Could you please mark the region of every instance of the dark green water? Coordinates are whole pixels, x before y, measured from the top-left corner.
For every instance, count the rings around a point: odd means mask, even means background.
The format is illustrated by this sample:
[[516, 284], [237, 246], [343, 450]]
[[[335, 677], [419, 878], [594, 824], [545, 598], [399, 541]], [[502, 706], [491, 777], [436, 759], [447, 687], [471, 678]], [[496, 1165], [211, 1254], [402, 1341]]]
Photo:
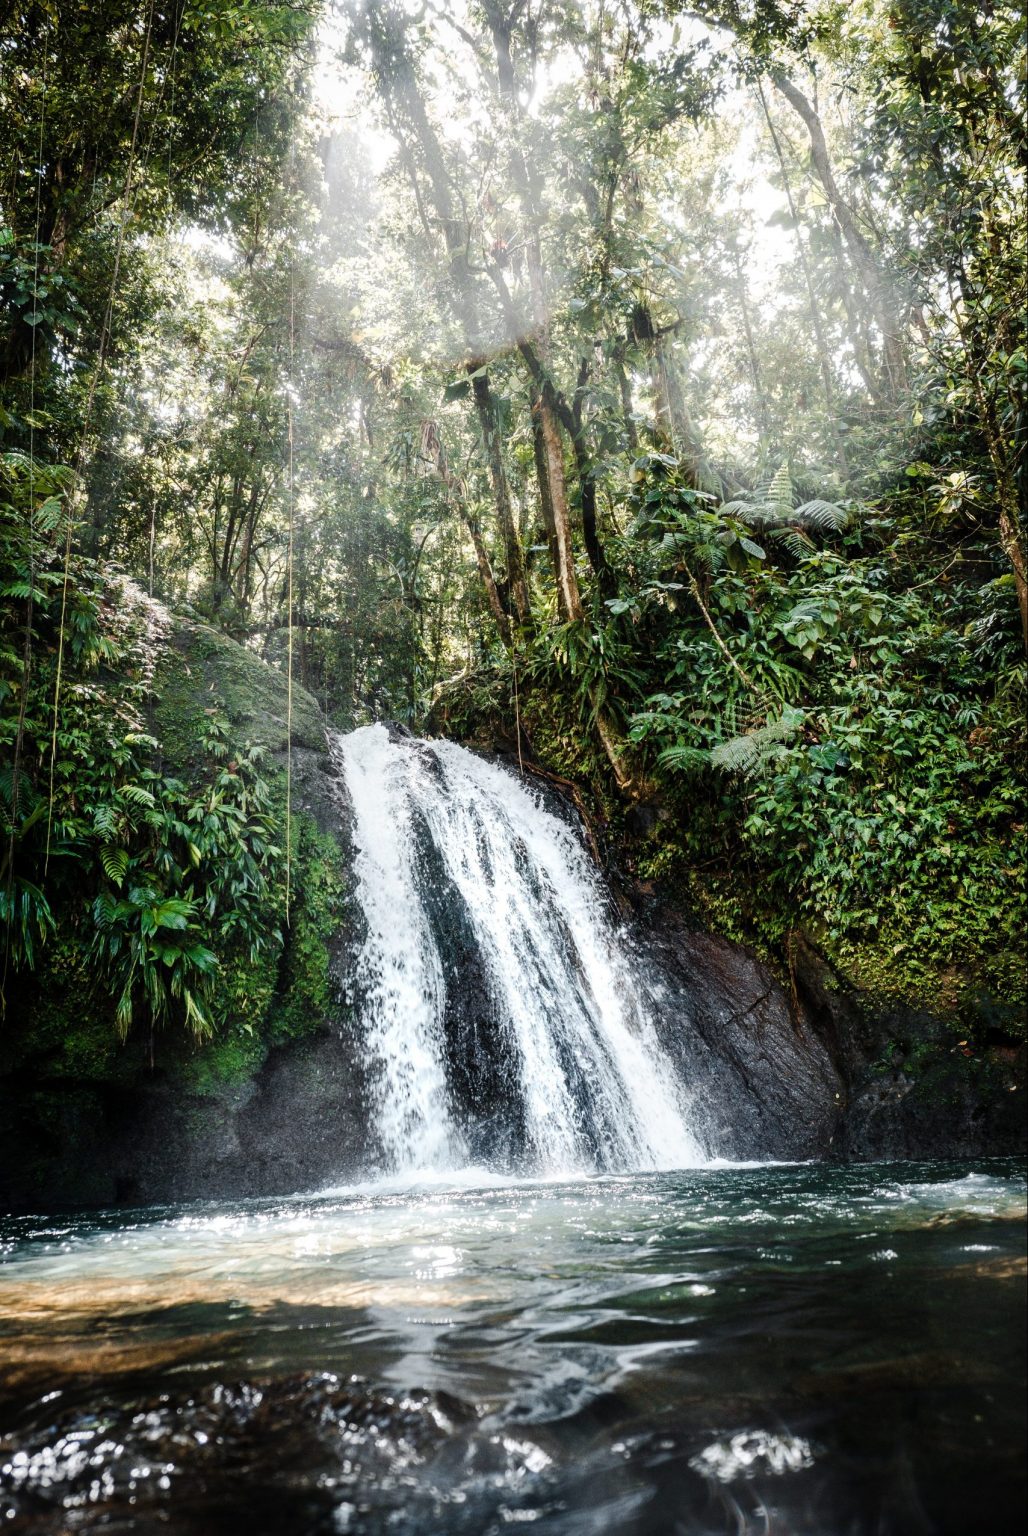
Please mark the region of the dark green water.
[[290, 1533], [540, 1533], [658, 1536], [713, 1532], [829, 1536], [1019, 1531], [1024, 1514], [1025, 1178], [1017, 1164], [937, 1165], [723, 1168], [584, 1181], [369, 1189], [282, 1201], [109, 1213], [82, 1219], [6, 1221], [0, 1269], [0, 1527], [29, 1532]]

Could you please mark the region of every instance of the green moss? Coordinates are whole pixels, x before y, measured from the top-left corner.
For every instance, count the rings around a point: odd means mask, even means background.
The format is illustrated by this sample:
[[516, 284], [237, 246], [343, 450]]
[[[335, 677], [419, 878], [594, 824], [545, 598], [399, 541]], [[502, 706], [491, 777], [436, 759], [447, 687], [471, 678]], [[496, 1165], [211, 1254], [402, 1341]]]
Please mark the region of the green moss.
[[[288, 704], [286, 678], [263, 663], [257, 655], [208, 626], [178, 619], [157, 667], [154, 680], [153, 726], [166, 761], [182, 773], [197, 762], [207, 720], [218, 713], [251, 744], [258, 745], [271, 753], [282, 753], [286, 749]], [[294, 685], [292, 705], [292, 743], [319, 749], [324, 745], [324, 726], [317, 704], [309, 694]]]
[[197, 1046], [193, 1054], [184, 1058], [176, 1054], [170, 1073], [182, 1094], [200, 1097], [223, 1097], [225, 1090], [244, 1084], [258, 1072], [267, 1055], [267, 1045], [258, 1033], [247, 1026], [230, 1023], [219, 1037]]
[[[176, 1042], [167, 1042], [162, 1059], [183, 1094], [217, 1098], [253, 1079], [273, 1047], [310, 1036], [320, 1028], [336, 1001], [331, 972], [331, 943], [340, 926], [347, 888], [341, 851], [333, 836], [321, 833], [311, 818], [301, 813], [293, 819], [293, 899], [288, 941], [277, 964], [261, 958], [255, 965], [245, 953], [232, 954], [223, 961], [224, 1023], [215, 1038], [198, 1046], [184, 1056]], [[284, 916], [280, 909], [269, 913], [269, 923]], [[281, 892], [275, 907], [282, 908]]]
[[[868, 1012], [901, 1009], [940, 1017], [954, 1031], [980, 1035], [1000, 1033], [1013, 1040], [1025, 1039], [1025, 971], [1021, 938], [965, 919], [958, 961], [950, 958], [943, 947], [931, 942], [931, 932], [914, 928], [901, 917], [865, 921], [860, 932], [834, 932], [823, 919], [801, 914], [799, 902], [777, 904], [768, 900], [767, 887], [741, 862], [737, 868], [698, 869], [695, 851], [675, 840], [675, 824], [658, 826], [634, 853], [634, 868], [642, 880], [657, 884], [674, 904], [700, 926], [752, 949], [781, 980], [789, 976], [789, 947], [800, 931], [813, 944]], [[627, 862], [633, 862], [633, 849], [627, 849]], [[925, 1046], [930, 1056], [938, 1047]]]
[[271, 1043], [278, 1044], [308, 1036], [319, 1027], [336, 1000], [331, 971], [330, 943], [342, 924], [347, 886], [340, 847], [333, 838], [320, 832], [311, 818], [301, 815], [294, 819], [295, 900], [292, 909], [288, 944], [283, 960], [280, 989], [268, 1019], [267, 1034]]

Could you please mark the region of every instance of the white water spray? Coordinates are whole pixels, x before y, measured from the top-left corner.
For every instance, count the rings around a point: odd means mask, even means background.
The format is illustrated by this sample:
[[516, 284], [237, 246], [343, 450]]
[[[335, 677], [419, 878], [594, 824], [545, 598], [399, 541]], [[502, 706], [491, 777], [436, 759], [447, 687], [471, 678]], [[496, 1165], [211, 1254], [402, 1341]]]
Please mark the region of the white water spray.
[[368, 929], [354, 968], [366, 1046], [373, 1063], [377, 1132], [391, 1172], [456, 1169], [468, 1161], [464, 1124], [447, 1080], [446, 991], [461, 981], [443, 961], [429, 909], [431, 875], [421, 857], [428, 837], [450, 901], [459, 901], [463, 928], [472, 934], [509, 1080], [516, 1083], [525, 1157], [537, 1173], [689, 1167], [705, 1160], [687, 1125], [687, 1099], [647, 1014], [648, 992], [635, 973], [630, 950], [611, 923], [605, 891], [577, 835], [516, 775], [450, 742], [397, 737], [375, 724], [333, 739], [332, 749], [352, 801], [357, 895]]

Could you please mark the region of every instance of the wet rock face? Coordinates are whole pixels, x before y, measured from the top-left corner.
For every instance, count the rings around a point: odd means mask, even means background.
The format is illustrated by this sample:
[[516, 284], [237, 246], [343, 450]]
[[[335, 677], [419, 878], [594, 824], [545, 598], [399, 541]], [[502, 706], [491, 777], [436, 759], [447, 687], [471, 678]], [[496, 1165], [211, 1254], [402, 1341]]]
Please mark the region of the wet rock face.
[[849, 1161], [920, 1159], [940, 1156], [967, 1157], [1018, 1155], [1024, 1151], [1026, 1136], [1024, 1113], [1024, 1054], [1014, 1065], [989, 1053], [972, 1073], [951, 1059], [952, 1048], [944, 1045], [930, 1069], [912, 1074], [901, 1070], [866, 1069], [854, 1085], [839, 1143], [839, 1154]]
[[760, 960], [741, 946], [709, 934], [691, 931], [672, 913], [653, 910], [639, 919], [639, 937], [664, 977], [666, 990], [656, 1010], [664, 1040], [693, 1090], [699, 1123], [711, 1155], [747, 1159], [837, 1158], [852, 1161], [1017, 1155], [1025, 1149], [1024, 1051], [995, 1050], [967, 1059], [945, 1020], [919, 1011], [876, 1007], [846, 987], [812, 945], [801, 940], [794, 956], [793, 986], [788, 992]]
[[742, 947], [711, 935], [689, 931], [670, 915], [646, 923], [640, 938], [665, 979], [656, 1014], [663, 1041], [691, 1090], [698, 1127], [710, 1155], [732, 1158], [804, 1159], [828, 1155], [836, 1145], [845, 1086], [828, 1044], [809, 1017], [756, 958]]
[[352, 1044], [328, 1033], [273, 1051], [255, 1078], [232, 1093], [210, 1098], [184, 1098], [172, 1085], [159, 1081], [138, 1090], [130, 1101], [108, 1106], [106, 1158], [110, 1191], [101, 1203], [145, 1204], [196, 1198], [235, 1198], [287, 1194], [355, 1177], [374, 1155], [374, 1138], [368, 1126], [360, 1078], [354, 1073]]
[[442, 961], [447, 988], [444, 1028], [447, 1045], [449, 1090], [462, 1121], [472, 1127], [468, 1149], [473, 1160], [485, 1162], [491, 1159], [515, 1166], [525, 1149], [525, 1128], [515, 1066], [515, 1048], [493, 1004], [489, 978], [465, 905], [453, 883], [424, 823], [415, 817], [422, 902]]

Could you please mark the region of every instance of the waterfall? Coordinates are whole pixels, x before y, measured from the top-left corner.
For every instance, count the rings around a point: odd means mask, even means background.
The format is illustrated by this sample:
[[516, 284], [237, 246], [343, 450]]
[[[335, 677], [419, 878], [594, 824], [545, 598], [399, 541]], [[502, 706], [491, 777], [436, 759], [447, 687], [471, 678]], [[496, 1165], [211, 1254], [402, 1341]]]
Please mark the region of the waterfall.
[[375, 724], [331, 739], [332, 754], [345, 783], [352, 815], [356, 892], [365, 927], [351, 975], [383, 1164], [391, 1171], [456, 1169], [472, 1161], [545, 1173], [691, 1166], [704, 1159], [689, 1126], [684, 1088], [658, 1042], [652, 1021], [653, 1000], [631, 947], [612, 920], [610, 899], [577, 834], [522, 777], [447, 740], [420, 741]]

